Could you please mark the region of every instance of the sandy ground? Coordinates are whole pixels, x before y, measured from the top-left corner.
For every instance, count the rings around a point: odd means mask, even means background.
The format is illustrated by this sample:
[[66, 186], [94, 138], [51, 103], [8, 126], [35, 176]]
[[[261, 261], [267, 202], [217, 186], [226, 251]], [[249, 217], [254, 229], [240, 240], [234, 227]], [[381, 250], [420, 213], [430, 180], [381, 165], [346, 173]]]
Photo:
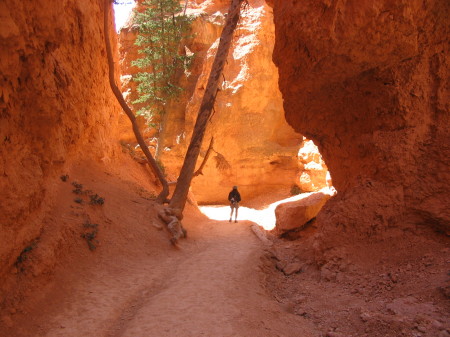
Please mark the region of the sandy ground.
[[271, 247], [265, 253], [263, 259], [267, 276], [265, 285], [271, 294], [294, 313], [306, 318], [326, 337], [450, 337], [450, 282], [449, 263], [450, 250], [448, 238], [427, 228], [417, 228], [415, 233], [399, 232], [395, 229], [382, 240], [361, 242], [356, 241], [352, 244], [342, 245], [337, 238], [335, 250], [328, 252], [326, 259], [317, 261], [308, 239], [316, 230], [313, 225], [307, 230], [297, 233], [297, 238], [291, 241], [275, 238]]
[[[186, 227], [190, 228], [189, 239], [181, 242], [178, 250], [170, 250], [156, 257], [152, 256], [134, 261], [112, 261], [99, 267], [95, 266], [86, 270], [73, 272], [82, 277], [58, 294], [59, 302], [55, 303], [50, 317], [43, 317], [44, 321], [36, 322], [39, 332], [35, 335], [52, 337], [61, 336], [201, 336], [315, 336], [311, 327], [303, 318], [286, 313], [280, 305], [268, 295], [261, 286], [261, 272], [258, 266], [262, 247], [249, 228], [249, 223], [234, 223], [211, 221], [198, 218], [186, 220]], [[194, 226], [189, 222], [202, 221]]]

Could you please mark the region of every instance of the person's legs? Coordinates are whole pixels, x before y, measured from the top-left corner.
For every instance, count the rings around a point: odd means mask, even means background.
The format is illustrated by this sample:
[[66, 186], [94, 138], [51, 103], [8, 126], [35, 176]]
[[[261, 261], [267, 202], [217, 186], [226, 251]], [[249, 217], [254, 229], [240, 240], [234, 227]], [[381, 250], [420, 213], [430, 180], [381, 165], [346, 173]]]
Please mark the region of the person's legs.
[[238, 211], [239, 205], [235, 205], [235, 222], [237, 222]]
[[233, 205], [230, 205], [231, 210], [229, 222], [231, 222], [232, 221], [233, 211], [234, 210]]

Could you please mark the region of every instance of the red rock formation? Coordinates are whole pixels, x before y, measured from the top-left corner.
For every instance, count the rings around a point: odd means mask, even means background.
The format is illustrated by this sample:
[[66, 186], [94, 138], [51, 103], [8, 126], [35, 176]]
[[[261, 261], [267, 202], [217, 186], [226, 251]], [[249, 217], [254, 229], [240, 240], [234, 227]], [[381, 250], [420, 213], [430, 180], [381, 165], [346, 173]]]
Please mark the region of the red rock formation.
[[0, 278], [13, 263], [22, 250], [41, 234], [45, 227], [42, 216], [52, 204], [52, 198], [60, 175], [66, 174], [69, 164], [82, 157], [108, 163], [117, 156], [118, 148], [115, 140], [118, 118], [118, 109], [108, 83], [106, 58], [103, 39], [103, 1], [82, 0], [59, 3], [26, 2], [15, 0], [8, 0], [0, 2], [0, 142]]
[[448, 196], [448, 185], [450, 181], [449, 47], [448, 43], [450, 2], [441, 0], [425, 1], [401, 0], [397, 1], [309, 0], [273, 0], [276, 35], [274, 60], [278, 67], [287, 120], [295, 129], [314, 141], [319, 147], [333, 178], [333, 184], [340, 193], [326, 204], [318, 219], [324, 230], [337, 230], [350, 229], [367, 236], [397, 225], [422, 224], [450, 231], [450, 200]]

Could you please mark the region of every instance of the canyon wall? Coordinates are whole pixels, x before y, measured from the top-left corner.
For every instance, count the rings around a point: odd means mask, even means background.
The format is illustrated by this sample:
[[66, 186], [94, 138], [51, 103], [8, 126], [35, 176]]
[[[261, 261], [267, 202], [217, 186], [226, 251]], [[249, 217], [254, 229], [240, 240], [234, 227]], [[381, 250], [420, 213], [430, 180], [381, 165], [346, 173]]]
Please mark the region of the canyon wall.
[[[12, 0], [0, 2], [0, 191], [0, 278], [7, 269], [13, 265], [22, 250], [35, 240], [46, 227], [42, 216], [52, 204], [51, 200], [61, 175], [65, 174], [70, 162], [88, 158], [111, 165], [111, 161], [117, 154], [117, 127], [119, 110], [108, 83], [107, 64], [103, 33], [103, 0], [66, 0], [53, 3]], [[114, 29], [111, 24], [111, 38], [115, 39]]]
[[348, 232], [367, 237], [399, 225], [403, 228], [413, 225], [427, 225], [441, 231], [450, 231], [450, 200], [448, 196], [448, 184], [450, 180], [449, 47], [449, 2], [444, 0], [400, 0], [396, 1], [330, 0], [273, 0], [267, 2], [274, 8], [275, 36], [274, 60], [278, 67], [287, 121], [296, 130], [314, 141], [324, 158], [331, 173], [338, 195], [327, 203], [318, 218], [322, 231], [335, 231], [336, 236]]
[[[297, 152], [303, 137], [294, 131], [285, 121], [281, 94], [278, 88], [278, 72], [271, 59], [275, 35], [271, 8], [262, 0], [251, 0], [242, 12], [242, 17], [239, 24], [224, 72], [224, 79], [217, 97], [214, 114], [208, 127], [198, 164], [202, 161], [211, 138], [214, 137], [214, 151], [203, 170], [203, 174], [193, 179], [191, 188], [199, 203], [224, 203], [233, 185], [238, 185], [244, 200], [279, 189], [288, 191], [295, 182], [297, 170]], [[229, 1], [206, 1], [189, 2], [188, 14], [196, 16], [192, 28], [192, 37], [187, 43], [187, 47], [196, 55], [188, 75], [180, 77], [180, 83], [185, 89], [178, 102], [174, 102], [169, 105], [165, 123], [167, 127], [161, 138], [161, 145], [164, 149], [160, 158], [170, 179], [175, 180], [181, 167], [182, 163], [199, 108], [228, 8]], [[130, 26], [121, 32], [121, 54], [124, 74], [131, 74], [137, 71], [129, 66], [129, 58], [137, 54], [129, 49], [130, 43], [134, 38], [135, 34]], [[130, 91], [132, 96], [133, 85], [129, 84], [124, 88]]]

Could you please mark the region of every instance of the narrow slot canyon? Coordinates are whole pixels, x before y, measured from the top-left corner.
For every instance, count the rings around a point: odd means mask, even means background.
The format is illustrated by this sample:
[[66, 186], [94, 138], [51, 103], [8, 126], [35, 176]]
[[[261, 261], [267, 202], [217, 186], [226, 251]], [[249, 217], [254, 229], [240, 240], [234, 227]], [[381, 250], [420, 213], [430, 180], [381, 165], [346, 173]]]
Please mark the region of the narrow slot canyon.
[[[448, 196], [450, 177], [449, 50], [450, 4], [444, 0], [353, 1], [349, 0], [240, 0], [240, 17], [215, 95], [214, 106], [204, 134], [184, 209], [172, 214], [170, 198], [176, 194], [198, 114], [210, 85], [208, 81], [227, 20], [231, 0], [165, 1], [176, 3], [177, 14], [167, 16], [173, 24], [186, 15], [188, 28], [179, 41], [158, 54], [174, 49], [183, 66], [169, 76], [169, 87], [178, 95], [156, 93], [151, 105], [140, 100], [139, 74], [162, 74], [177, 63], [175, 56], [165, 71], [155, 59], [142, 68], [136, 61], [142, 56], [140, 14], [163, 1], [64, 0], [54, 4], [6, 0], [0, 3], [0, 278], [0, 337], [113, 336], [215, 336], [420, 337], [450, 337], [450, 281], [449, 270], [450, 200]], [[163, 185], [141, 149], [129, 120], [111, 89], [103, 17], [112, 48], [115, 82], [133, 113], [146, 144], [168, 184], [169, 200], [158, 201]], [[228, 200], [234, 185], [240, 193], [238, 208]], [[150, 45], [159, 41], [155, 29]]]

